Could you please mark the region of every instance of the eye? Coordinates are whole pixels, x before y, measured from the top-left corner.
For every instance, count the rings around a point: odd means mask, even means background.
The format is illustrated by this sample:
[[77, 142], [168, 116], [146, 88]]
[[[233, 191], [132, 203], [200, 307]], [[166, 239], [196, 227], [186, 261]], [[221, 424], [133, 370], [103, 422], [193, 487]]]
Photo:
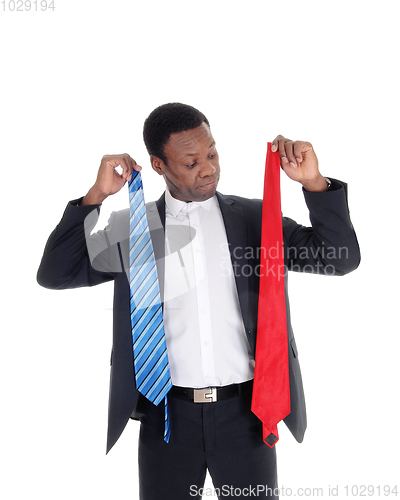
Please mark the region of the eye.
[[196, 167], [197, 161], [194, 162], [194, 163], [186, 165], [188, 168], [193, 168], [195, 165]]

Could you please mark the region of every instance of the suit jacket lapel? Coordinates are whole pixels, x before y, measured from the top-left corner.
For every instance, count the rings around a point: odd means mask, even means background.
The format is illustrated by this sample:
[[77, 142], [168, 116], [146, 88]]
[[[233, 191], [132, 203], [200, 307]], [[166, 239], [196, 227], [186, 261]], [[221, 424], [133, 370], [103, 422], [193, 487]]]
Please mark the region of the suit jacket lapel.
[[234, 275], [242, 314], [246, 326], [247, 319], [249, 300], [249, 281], [244, 268], [247, 264], [246, 251], [248, 246], [247, 231], [247, 227], [243, 209], [233, 199], [228, 196], [223, 195], [217, 192], [217, 197], [225, 226]]

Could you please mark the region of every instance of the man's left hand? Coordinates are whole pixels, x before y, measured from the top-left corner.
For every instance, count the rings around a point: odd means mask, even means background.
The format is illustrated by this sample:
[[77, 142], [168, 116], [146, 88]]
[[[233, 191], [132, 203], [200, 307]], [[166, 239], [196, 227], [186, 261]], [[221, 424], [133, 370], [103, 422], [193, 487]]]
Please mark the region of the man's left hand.
[[325, 179], [319, 171], [318, 164], [318, 160], [311, 143], [303, 141], [294, 141], [279, 135], [272, 141], [272, 152], [279, 151], [281, 159], [281, 166], [289, 178], [301, 183], [307, 191], [325, 191], [327, 188], [327, 183]]

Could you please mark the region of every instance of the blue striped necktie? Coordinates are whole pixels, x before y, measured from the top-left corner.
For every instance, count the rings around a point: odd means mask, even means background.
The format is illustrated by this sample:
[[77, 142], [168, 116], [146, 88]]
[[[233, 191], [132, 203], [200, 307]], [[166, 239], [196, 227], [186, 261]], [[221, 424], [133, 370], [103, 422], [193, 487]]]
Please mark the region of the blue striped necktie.
[[134, 365], [137, 390], [157, 406], [164, 398], [165, 417], [164, 440], [168, 443], [170, 435], [170, 426], [167, 399], [167, 394], [172, 386], [169, 368], [157, 271], [156, 264], [147, 218], [143, 194], [143, 187], [140, 173], [134, 170], [129, 184], [130, 214], [129, 259], [130, 273], [130, 306], [134, 361]]

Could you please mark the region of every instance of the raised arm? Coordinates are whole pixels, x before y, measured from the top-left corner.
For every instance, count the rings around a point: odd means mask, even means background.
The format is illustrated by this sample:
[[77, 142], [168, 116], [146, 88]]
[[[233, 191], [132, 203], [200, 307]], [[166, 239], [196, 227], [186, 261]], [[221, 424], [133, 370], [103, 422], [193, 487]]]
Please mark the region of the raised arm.
[[[37, 282], [46, 288], [59, 289], [91, 286], [114, 279], [113, 273], [122, 269], [115, 264], [114, 254], [110, 250], [114, 239], [110, 234], [115, 226], [114, 222], [118, 218], [116, 214], [112, 214], [107, 228], [91, 236], [91, 232], [97, 222], [101, 204], [107, 197], [116, 193], [130, 180], [133, 169], [142, 170], [129, 155], [108, 155], [103, 157], [98, 172], [96, 181], [84, 198], [70, 201], [60, 222], [50, 236], [47, 242], [37, 275]], [[121, 174], [116, 170], [119, 165], [122, 170]], [[96, 266], [91, 265], [96, 258]]]
[[343, 275], [357, 268], [360, 261], [360, 253], [357, 239], [350, 218], [347, 199], [347, 184], [333, 179], [326, 179], [319, 171], [318, 159], [310, 142], [290, 140], [280, 135], [272, 143], [272, 151], [279, 151], [281, 158], [281, 167], [291, 179], [302, 184], [306, 202], [309, 209], [312, 228], [299, 225], [289, 218], [283, 218], [285, 249], [285, 262], [290, 270], [331, 275]]

